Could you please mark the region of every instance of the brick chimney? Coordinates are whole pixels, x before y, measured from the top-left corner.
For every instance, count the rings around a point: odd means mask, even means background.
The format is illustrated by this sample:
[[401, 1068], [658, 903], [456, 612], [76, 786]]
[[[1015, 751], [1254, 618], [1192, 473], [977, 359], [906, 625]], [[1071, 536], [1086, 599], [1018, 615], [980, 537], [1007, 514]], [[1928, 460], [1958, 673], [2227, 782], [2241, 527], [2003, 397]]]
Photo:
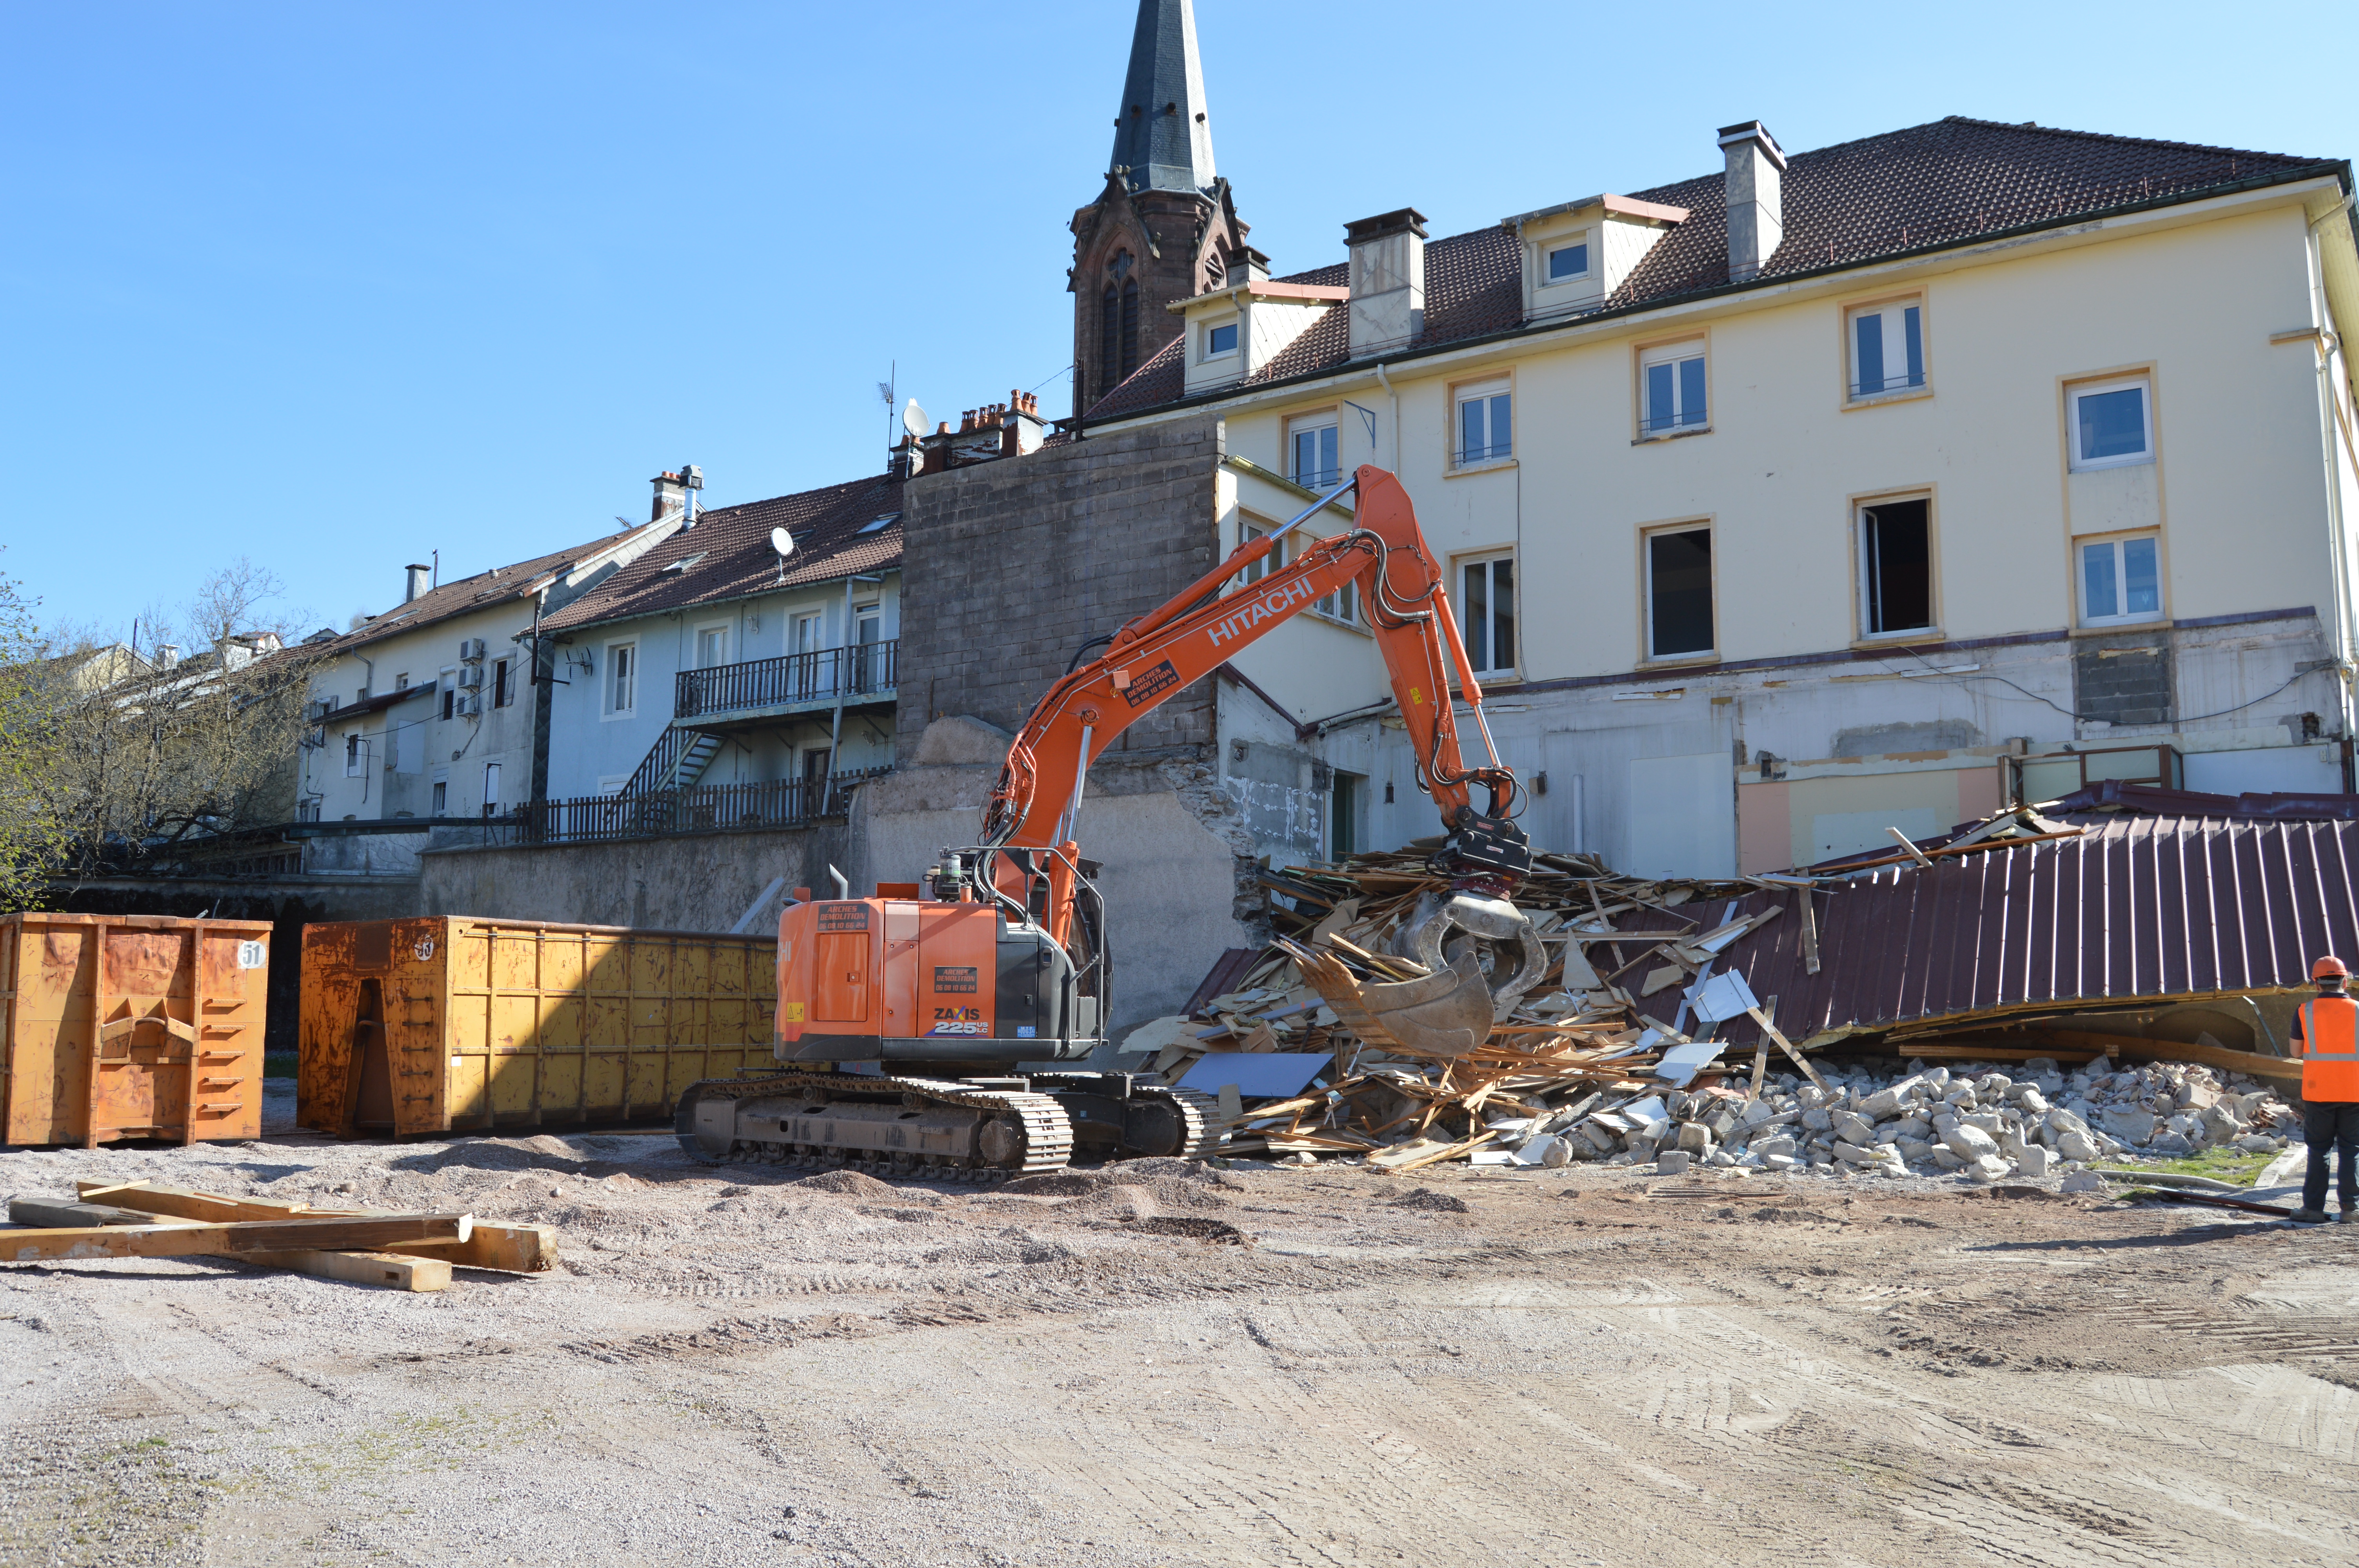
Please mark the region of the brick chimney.
[[1756, 120], [1722, 128], [1717, 138], [1724, 153], [1729, 276], [1732, 282], [1752, 279], [1769, 263], [1783, 239], [1781, 179], [1787, 160], [1766, 127]]
[[651, 481], [654, 492], [650, 521], [661, 518], [669, 513], [679, 512], [684, 508], [688, 492], [682, 475], [668, 470], [656, 475]]
[[1424, 321], [1424, 216], [1411, 207], [1345, 224], [1350, 254], [1348, 343], [1350, 356], [1355, 359], [1407, 347], [1421, 336]]
[[406, 566], [407, 584], [404, 603], [413, 601], [431, 590], [431, 568], [429, 565], [413, 563]]
[[1025, 455], [1039, 449], [1045, 438], [1048, 425], [1038, 416], [1037, 398], [1031, 394], [1012, 390], [1000, 427], [1000, 454], [1003, 458]]

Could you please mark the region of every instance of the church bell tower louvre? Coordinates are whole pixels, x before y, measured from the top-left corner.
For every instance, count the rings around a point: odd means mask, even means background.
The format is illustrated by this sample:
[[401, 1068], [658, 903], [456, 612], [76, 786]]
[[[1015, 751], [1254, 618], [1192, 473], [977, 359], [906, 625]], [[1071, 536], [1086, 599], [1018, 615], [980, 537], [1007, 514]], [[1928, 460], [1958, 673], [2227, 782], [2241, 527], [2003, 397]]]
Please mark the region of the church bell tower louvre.
[[1216, 172], [1191, 0], [1141, 0], [1103, 190], [1071, 222], [1076, 247], [1068, 286], [1074, 296], [1074, 415], [1082, 415], [1182, 331], [1183, 322], [1164, 307], [1219, 287], [1240, 262], [1248, 228], [1236, 215], [1228, 184]]

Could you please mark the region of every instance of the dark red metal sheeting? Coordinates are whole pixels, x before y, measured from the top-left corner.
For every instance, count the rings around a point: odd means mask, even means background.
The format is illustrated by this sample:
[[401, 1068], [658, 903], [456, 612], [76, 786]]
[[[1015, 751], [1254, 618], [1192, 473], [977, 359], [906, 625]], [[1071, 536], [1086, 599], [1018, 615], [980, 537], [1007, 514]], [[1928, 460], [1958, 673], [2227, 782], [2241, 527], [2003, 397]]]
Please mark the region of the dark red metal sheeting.
[[[2359, 962], [2359, 823], [2126, 817], [2091, 827], [2083, 836], [1897, 867], [1814, 891], [1820, 973], [1808, 972], [1799, 891], [1755, 892], [1736, 904], [1739, 914], [1784, 904], [1784, 914], [1724, 951], [1721, 966], [1742, 973], [1757, 997], [1776, 997], [1778, 1030], [1797, 1042], [1825, 1029], [1879, 1029], [1992, 1014], [2121, 1004], [2306, 986], [2312, 959], [2330, 951]], [[1661, 929], [1661, 915], [1643, 910], [1621, 919], [1628, 929]], [[1699, 935], [1719, 924], [1725, 903], [1684, 908], [1704, 917]], [[1677, 1000], [1661, 992], [1641, 1007], [1667, 1019]], [[1730, 1024], [1727, 1037], [1749, 1042], [1756, 1033], [1747, 1020]]]

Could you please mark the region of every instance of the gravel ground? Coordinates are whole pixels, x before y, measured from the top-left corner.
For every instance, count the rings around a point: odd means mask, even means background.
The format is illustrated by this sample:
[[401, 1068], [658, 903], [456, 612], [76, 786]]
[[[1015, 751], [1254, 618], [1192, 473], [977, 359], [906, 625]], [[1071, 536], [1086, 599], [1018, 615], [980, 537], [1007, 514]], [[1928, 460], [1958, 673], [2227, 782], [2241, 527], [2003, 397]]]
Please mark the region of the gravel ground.
[[555, 1224], [564, 1262], [529, 1280], [464, 1271], [444, 1293], [399, 1294], [205, 1260], [0, 1267], [0, 1563], [1058, 1565], [1460, 1563], [2346, 1563], [2359, 1551], [2359, 1227], [2303, 1229], [2216, 1211], [2103, 1203], [2019, 1182], [1975, 1188], [1956, 1177], [1706, 1176], [1668, 1182], [1639, 1169], [1366, 1171], [1153, 1162], [1036, 1178], [999, 1191], [891, 1186], [855, 1174], [710, 1171], [686, 1162], [667, 1136], [581, 1136], [345, 1145], [292, 1133], [282, 1100], [265, 1141], [242, 1146], [0, 1152], [0, 1192], [68, 1194], [75, 1178], [150, 1178], [227, 1191]]

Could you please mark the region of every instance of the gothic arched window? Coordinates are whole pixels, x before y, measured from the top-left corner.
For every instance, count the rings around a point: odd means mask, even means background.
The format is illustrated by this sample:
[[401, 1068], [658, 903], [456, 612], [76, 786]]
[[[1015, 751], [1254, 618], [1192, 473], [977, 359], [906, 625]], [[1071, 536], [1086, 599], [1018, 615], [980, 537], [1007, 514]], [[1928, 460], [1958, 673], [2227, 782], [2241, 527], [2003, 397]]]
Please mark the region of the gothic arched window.
[[1095, 389], [1100, 396], [1111, 389], [1120, 379], [1119, 356], [1119, 296], [1114, 287], [1110, 285], [1104, 289], [1101, 302], [1101, 350], [1099, 359], [1100, 385]]
[[1119, 317], [1120, 377], [1126, 377], [1138, 367], [1139, 298], [1136, 279], [1125, 280], [1121, 292]]

